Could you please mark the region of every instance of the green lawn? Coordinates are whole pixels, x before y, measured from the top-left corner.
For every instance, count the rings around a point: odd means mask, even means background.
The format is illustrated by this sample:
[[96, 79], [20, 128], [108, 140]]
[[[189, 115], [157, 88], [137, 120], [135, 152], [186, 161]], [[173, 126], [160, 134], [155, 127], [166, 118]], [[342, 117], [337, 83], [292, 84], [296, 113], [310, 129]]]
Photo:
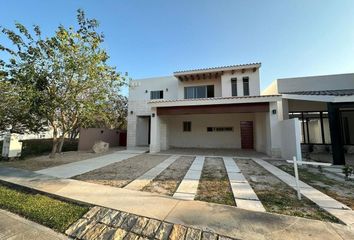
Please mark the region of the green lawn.
[[51, 228], [60, 232], [64, 232], [71, 224], [79, 219], [82, 215], [88, 211], [88, 207], [55, 199], [41, 194], [29, 192], [8, 187], [0, 183], [0, 208], [20, 215], [26, 218]]

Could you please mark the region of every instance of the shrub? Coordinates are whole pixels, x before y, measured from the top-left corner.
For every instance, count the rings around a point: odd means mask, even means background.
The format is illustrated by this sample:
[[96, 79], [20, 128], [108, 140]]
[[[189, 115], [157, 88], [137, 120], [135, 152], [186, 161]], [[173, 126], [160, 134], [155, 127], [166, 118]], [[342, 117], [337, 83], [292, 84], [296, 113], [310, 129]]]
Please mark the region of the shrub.
[[[47, 154], [45, 153], [50, 153], [52, 148], [52, 139], [31, 139], [29, 140], [22, 140], [22, 151], [21, 156], [24, 157], [29, 156]], [[77, 151], [78, 147], [78, 141], [77, 139], [71, 140], [73, 139], [65, 139], [64, 144], [62, 150], [63, 152], [68, 151]]]

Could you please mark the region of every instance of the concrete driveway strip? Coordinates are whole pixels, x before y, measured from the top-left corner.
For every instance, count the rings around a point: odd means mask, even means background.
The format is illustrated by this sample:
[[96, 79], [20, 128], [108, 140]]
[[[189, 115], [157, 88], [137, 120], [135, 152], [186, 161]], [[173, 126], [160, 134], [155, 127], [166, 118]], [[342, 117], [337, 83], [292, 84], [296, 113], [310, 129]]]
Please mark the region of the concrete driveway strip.
[[239, 169], [236, 163], [232, 157], [223, 157], [224, 164], [227, 172], [233, 194], [236, 204], [240, 208], [255, 211], [259, 211], [264, 212], [266, 211], [261, 202], [258, 198], [256, 194], [248, 182]]
[[0, 210], [0, 240], [11, 239], [15, 239], [38, 240], [45, 240], [49, 239], [56, 240], [62, 240], [67, 239], [67, 237], [41, 225], [23, 218], [19, 216], [3, 210]]
[[124, 187], [125, 189], [136, 190], [136, 191], [140, 190], [145, 186], [147, 185], [162, 172], [167, 168], [181, 156], [175, 155], [172, 156], [168, 158], [164, 161], [148, 171], [144, 174], [130, 183], [126, 186]]
[[204, 156], [196, 156], [196, 157], [178, 188], [174, 194], [173, 197], [178, 199], [187, 200], [194, 200], [195, 197], [198, 189], [199, 182], [204, 164], [205, 158]]
[[297, 239], [306, 240], [333, 240], [354, 239], [354, 232], [347, 226], [307, 219], [275, 214], [251, 211], [241, 209], [234, 207], [197, 201], [188, 201], [180, 200], [165, 196], [143, 192], [88, 183], [70, 179], [60, 179], [38, 174], [37, 180], [33, 177], [33, 172], [11, 168], [0, 167], [0, 180], [29, 187], [38, 190], [60, 196], [66, 198], [84, 202], [131, 213], [138, 215], [166, 221], [176, 224], [183, 224], [205, 230], [214, 231], [217, 233], [238, 239], [256, 240], [261, 239], [282, 239], [293, 240]]
[[36, 171], [36, 173], [44, 174], [60, 178], [69, 178], [106, 166], [113, 163], [119, 162], [124, 160], [141, 154], [140, 152], [124, 151], [119, 151], [114, 153], [98, 157], [76, 162], [71, 163], [58, 166]]

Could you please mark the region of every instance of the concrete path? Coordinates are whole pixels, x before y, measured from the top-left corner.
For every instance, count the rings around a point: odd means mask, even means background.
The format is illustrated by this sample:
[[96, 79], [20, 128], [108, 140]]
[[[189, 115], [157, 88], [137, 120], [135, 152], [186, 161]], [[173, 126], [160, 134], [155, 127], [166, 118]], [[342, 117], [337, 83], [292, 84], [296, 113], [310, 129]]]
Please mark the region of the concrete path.
[[242, 208], [248, 210], [265, 212], [266, 211], [256, 194], [246, 179], [241, 172], [236, 163], [232, 157], [223, 157], [224, 164], [228, 175], [231, 187], [233, 194], [237, 207]]
[[147, 185], [156, 177], [167, 168], [181, 156], [175, 155], [173, 155], [155, 167], [151, 169], [141, 176], [130, 183], [126, 186], [124, 188], [132, 190], [140, 190], [145, 186]]
[[[300, 190], [302, 195], [303, 195], [328, 212], [333, 215], [346, 224], [354, 229], [354, 211], [349, 208], [349, 207], [334, 199], [314, 188], [304, 182], [300, 181]], [[295, 178], [291, 175], [285, 172], [273, 165], [261, 159], [254, 158], [253, 160], [261, 166], [284, 182], [291, 187], [296, 190]]]
[[244, 210], [235, 207], [196, 201], [184, 201], [165, 196], [143, 192], [105, 186], [69, 179], [60, 179], [23, 170], [11, 168], [0, 167], [0, 180], [28, 187], [62, 197], [105, 207], [176, 224], [182, 224], [191, 227], [215, 232], [219, 234], [238, 239], [257, 240], [284, 240], [282, 239], [293, 240], [297, 239], [306, 240], [333, 240], [354, 239], [354, 232], [349, 227], [342, 225], [296, 217]]
[[67, 239], [67, 237], [52, 230], [36, 223], [23, 218], [19, 216], [6, 211], [0, 209], [0, 240], [14, 239], [39, 240], [45, 240], [49, 239], [56, 240], [62, 240]]
[[74, 176], [78, 175], [100, 168], [108, 165], [114, 163], [136, 156], [144, 152], [143, 151], [131, 150], [126, 150], [122, 151], [118, 151], [114, 153], [98, 157], [76, 162], [71, 163], [36, 171], [36, 173], [44, 174], [60, 178], [70, 178]]
[[203, 156], [196, 156], [196, 157], [178, 188], [172, 197], [185, 200], [194, 200], [194, 199], [196, 195], [202, 170], [203, 168], [205, 157]]

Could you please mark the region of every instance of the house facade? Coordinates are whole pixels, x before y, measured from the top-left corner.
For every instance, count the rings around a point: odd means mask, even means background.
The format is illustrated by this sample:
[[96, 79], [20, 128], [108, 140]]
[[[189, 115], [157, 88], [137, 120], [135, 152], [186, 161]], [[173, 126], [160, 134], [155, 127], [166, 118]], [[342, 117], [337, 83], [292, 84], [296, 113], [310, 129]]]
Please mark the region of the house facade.
[[260, 63], [246, 64], [175, 72], [172, 76], [133, 80], [130, 84], [128, 107], [128, 122], [127, 147], [148, 146], [152, 153], [172, 148], [215, 148], [238, 149], [251, 149], [272, 156], [287, 158], [296, 156], [301, 160], [302, 120], [294, 115], [293, 100], [288, 92], [299, 92], [303, 90], [295, 87], [291, 89], [291, 81], [277, 80], [261, 94], [260, 89]]

